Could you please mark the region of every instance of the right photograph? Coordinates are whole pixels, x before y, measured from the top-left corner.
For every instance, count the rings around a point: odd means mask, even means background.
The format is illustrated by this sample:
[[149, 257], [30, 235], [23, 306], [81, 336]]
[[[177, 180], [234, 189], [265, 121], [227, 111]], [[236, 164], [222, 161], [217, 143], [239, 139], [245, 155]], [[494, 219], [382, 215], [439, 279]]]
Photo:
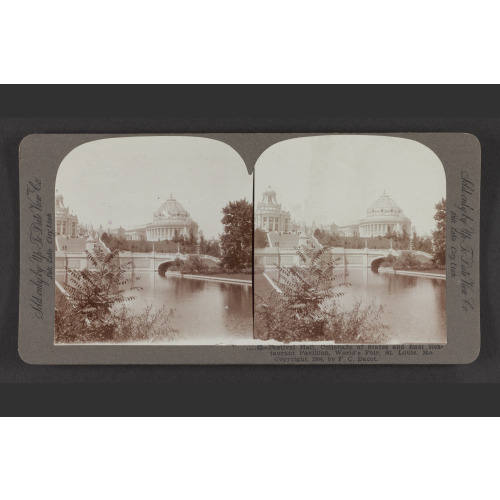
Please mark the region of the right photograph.
[[361, 135], [335, 135], [290, 139], [272, 146], [261, 155], [255, 166], [254, 223], [254, 339], [271, 343], [397, 344], [446, 344], [446, 179], [442, 163], [433, 151], [415, 140], [396, 137]]

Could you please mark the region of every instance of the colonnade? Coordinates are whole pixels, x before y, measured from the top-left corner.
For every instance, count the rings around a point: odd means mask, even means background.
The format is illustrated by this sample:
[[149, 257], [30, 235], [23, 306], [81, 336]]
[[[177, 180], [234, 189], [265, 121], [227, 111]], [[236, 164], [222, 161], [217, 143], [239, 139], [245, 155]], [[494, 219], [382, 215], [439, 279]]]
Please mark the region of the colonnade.
[[374, 223], [370, 224], [365, 224], [361, 225], [360, 230], [360, 237], [381, 236], [385, 236], [390, 228], [390, 232], [394, 232], [399, 229], [396, 228], [396, 224], [378, 223]]
[[173, 239], [176, 235], [177, 230], [177, 236], [184, 235], [186, 234], [186, 228], [161, 227], [157, 228], [147, 228], [147, 240], [152, 241], [158, 241], [169, 240]]
[[288, 217], [267, 215], [257, 214], [256, 217], [256, 227], [265, 231], [283, 231], [288, 232], [290, 229], [290, 222]]
[[57, 220], [56, 223], [56, 235], [76, 236], [76, 222], [69, 220]]

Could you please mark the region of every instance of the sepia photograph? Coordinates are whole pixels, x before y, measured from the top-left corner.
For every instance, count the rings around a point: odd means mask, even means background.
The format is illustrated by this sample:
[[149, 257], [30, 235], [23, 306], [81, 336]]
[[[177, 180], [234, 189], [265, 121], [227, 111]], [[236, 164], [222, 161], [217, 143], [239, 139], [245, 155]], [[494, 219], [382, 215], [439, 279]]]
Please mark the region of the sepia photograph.
[[205, 137], [126, 137], [95, 140], [77, 147], [64, 158], [57, 173], [55, 200], [56, 267], [55, 344], [174, 344], [187, 345], [241, 343], [253, 339], [252, 280], [252, 180], [242, 159], [232, 148], [222, 142]]
[[394, 137], [344, 135], [307, 137], [283, 141], [269, 148], [259, 159], [255, 168], [254, 247], [255, 338], [269, 342], [315, 342], [345, 344], [446, 344], [446, 179], [442, 163], [432, 150], [416, 141]]
[[22, 255], [19, 353], [25, 362], [68, 364], [431, 364], [471, 363], [479, 355], [479, 243], [480, 143], [472, 134], [438, 133], [342, 134], [204, 134], [197, 136], [176, 135], [32, 134], [20, 146], [21, 227], [25, 228]]

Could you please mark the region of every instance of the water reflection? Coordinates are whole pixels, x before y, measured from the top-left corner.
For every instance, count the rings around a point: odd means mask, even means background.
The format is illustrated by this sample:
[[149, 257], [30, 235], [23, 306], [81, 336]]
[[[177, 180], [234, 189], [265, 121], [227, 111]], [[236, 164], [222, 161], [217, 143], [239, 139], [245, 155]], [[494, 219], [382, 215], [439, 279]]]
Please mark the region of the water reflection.
[[[348, 287], [341, 287], [345, 295], [338, 301], [346, 307], [352, 306], [359, 298], [365, 303], [373, 302], [384, 305], [383, 322], [389, 326], [389, 343], [395, 344], [414, 343], [446, 343], [446, 281], [438, 279], [386, 273], [377, 273], [368, 268], [349, 268], [345, 281], [352, 285]], [[335, 283], [341, 283], [343, 280], [341, 276]], [[339, 275], [344, 272], [339, 269]]]
[[252, 289], [251, 285], [241, 285], [184, 278], [177, 276], [160, 277], [157, 273], [147, 272], [135, 272], [133, 282], [127, 287], [140, 286], [143, 290], [126, 292], [135, 295], [135, 300], [126, 304], [134, 312], [142, 312], [148, 304], [153, 304], [154, 310], [164, 305], [175, 310], [175, 316], [172, 322], [172, 326], [180, 331], [176, 338], [176, 343], [195, 344], [210, 344], [235, 340], [253, 339]]

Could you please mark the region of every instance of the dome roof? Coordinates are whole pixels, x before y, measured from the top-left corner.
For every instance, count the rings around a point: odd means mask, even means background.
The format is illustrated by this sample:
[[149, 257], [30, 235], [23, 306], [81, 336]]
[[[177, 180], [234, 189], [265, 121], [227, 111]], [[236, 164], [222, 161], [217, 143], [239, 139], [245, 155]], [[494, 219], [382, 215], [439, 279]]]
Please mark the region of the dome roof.
[[268, 186], [268, 189], [263, 192], [261, 204], [266, 205], [273, 205], [277, 206], [279, 205], [276, 198], [276, 191], [271, 188], [271, 186]]
[[391, 208], [399, 208], [399, 207], [393, 199], [384, 191], [384, 193], [374, 202], [372, 204], [369, 208], [370, 209]]
[[171, 197], [160, 206], [154, 215], [161, 218], [168, 218], [189, 217], [189, 213], [185, 209], [177, 200], [173, 199], [171, 194]]
[[384, 192], [375, 202], [373, 202], [370, 206], [367, 211], [368, 216], [372, 215], [391, 214], [397, 215], [402, 213], [401, 209], [391, 197]]

